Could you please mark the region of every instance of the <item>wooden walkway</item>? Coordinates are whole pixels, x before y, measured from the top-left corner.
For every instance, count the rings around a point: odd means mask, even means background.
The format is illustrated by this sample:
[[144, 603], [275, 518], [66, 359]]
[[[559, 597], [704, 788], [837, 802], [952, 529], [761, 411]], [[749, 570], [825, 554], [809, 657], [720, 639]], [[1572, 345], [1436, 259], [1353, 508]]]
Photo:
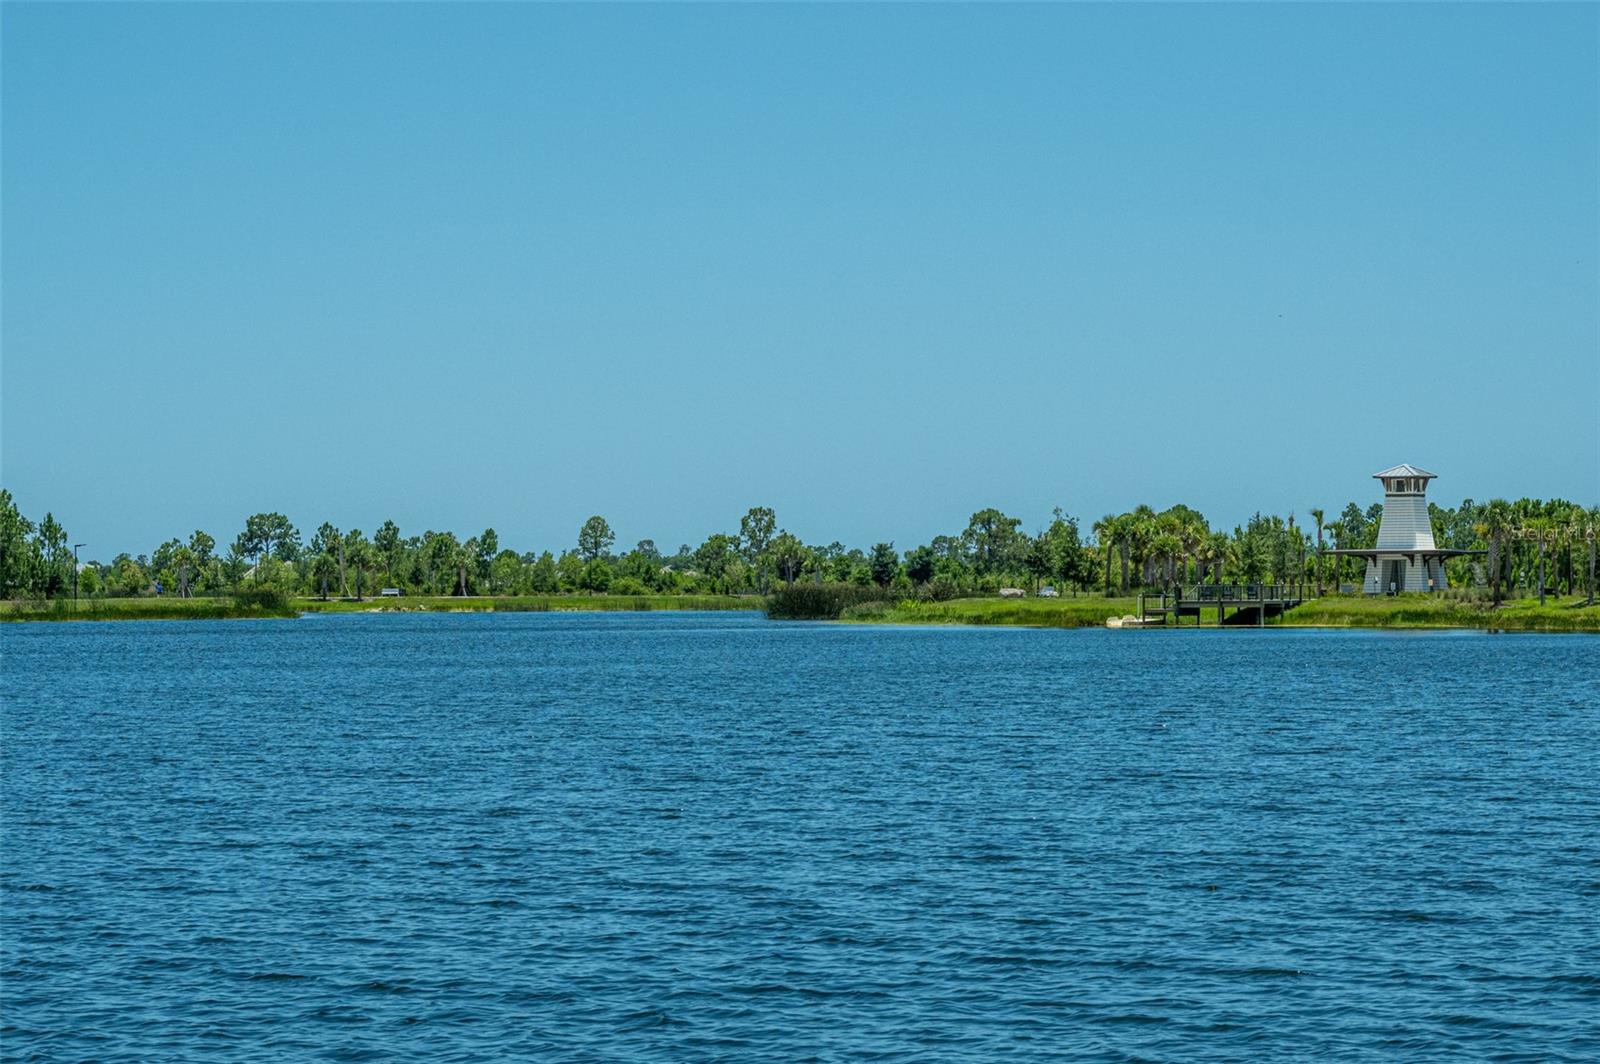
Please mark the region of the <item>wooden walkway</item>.
[[1164, 625], [1169, 617], [1180, 626], [1185, 617], [1193, 617], [1197, 626], [1201, 624], [1202, 610], [1216, 612], [1218, 626], [1250, 625], [1263, 626], [1269, 618], [1279, 616], [1305, 600], [1305, 589], [1300, 585], [1266, 584], [1198, 584], [1178, 587], [1158, 593], [1140, 594], [1139, 601], [1141, 619], [1157, 620]]

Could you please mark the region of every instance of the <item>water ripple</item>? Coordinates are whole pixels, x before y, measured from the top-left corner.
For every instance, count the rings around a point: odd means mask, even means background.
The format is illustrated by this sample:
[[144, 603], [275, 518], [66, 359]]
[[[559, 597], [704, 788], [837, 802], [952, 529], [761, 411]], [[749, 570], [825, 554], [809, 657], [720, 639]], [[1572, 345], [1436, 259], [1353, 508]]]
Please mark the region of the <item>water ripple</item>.
[[735, 615], [361, 615], [296, 622], [4, 626], [4, 862], [0, 866], [0, 1043], [7, 1058], [44, 1060], [935, 1059], [1237, 1060], [1262, 1058], [1592, 1060], [1600, 1056], [1600, 639], [1573, 637], [1287, 632], [1032, 632], [783, 625]]

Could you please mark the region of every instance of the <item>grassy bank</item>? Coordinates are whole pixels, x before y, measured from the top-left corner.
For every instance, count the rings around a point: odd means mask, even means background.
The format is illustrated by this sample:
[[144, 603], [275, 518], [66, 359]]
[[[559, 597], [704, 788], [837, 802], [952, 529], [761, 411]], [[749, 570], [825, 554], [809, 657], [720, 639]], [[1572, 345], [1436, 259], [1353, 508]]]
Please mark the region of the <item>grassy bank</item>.
[[1543, 631], [1600, 631], [1600, 604], [1584, 607], [1581, 596], [1562, 599], [1550, 596], [1542, 608], [1536, 598], [1512, 600], [1495, 607], [1418, 594], [1393, 597], [1366, 597], [1344, 596], [1315, 599], [1289, 611], [1279, 623], [1289, 627], [1458, 628]]
[[109, 598], [105, 599], [80, 599], [75, 608], [71, 599], [60, 599], [43, 603], [8, 601], [0, 602], [0, 621], [48, 621], [195, 620], [293, 618], [300, 612], [292, 606], [239, 603], [230, 598]]
[[574, 612], [753, 610], [762, 608], [763, 600], [755, 596], [692, 595], [551, 595], [547, 596], [503, 596], [499, 597], [405, 596], [393, 598], [371, 598], [363, 601], [296, 599], [296, 605], [301, 612]]
[[292, 618], [304, 613], [369, 612], [524, 612], [694, 610], [760, 610], [763, 600], [753, 596], [584, 596], [473, 597], [417, 596], [359, 601], [294, 599], [283, 605], [244, 603], [228, 598], [155, 598], [151, 597], [80, 599], [75, 610], [70, 599], [43, 602], [0, 601], [0, 621], [141, 620], [208, 620], [254, 618]]
[[[524, 612], [692, 610], [751, 610], [763, 608], [763, 600], [754, 596], [559, 596], [475, 597], [418, 596], [360, 601], [297, 599], [286, 605], [241, 603], [229, 598], [135, 598], [81, 599], [75, 611], [71, 600], [44, 602], [0, 601], [0, 621], [135, 620], [202, 620], [293, 617], [306, 612]], [[1438, 597], [1419, 595], [1375, 598], [1345, 596], [1316, 599], [1294, 609], [1272, 625], [1291, 627], [1447, 628], [1543, 631], [1600, 631], [1600, 605], [1583, 607], [1581, 597], [1549, 598], [1542, 608], [1535, 599], [1514, 599], [1497, 608]], [[1137, 613], [1137, 599], [1087, 596], [1052, 599], [973, 598], [944, 601], [862, 602], [843, 608], [840, 620], [865, 623], [991, 625], [1066, 628], [1102, 626], [1107, 618]], [[1203, 625], [1215, 625], [1215, 616], [1206, 616]]]
[[[1438, 597], [1417, 595], [1392, 598], [1334, 597], [1313, 600], [1270, 622], [1271, 627], [1451, 628], [1541, 631], [1600, 631], [1600, 605], [1583, 607], [1581, 596], [1562, 599], [1550, 597], [1542, 608], [1536, 599], [1511, 600], [1497, 608]], [[1077, 598], [1045, 599], [972, 598], [941, 602], [905, 601], [894, 603], [872, 602], [851, 606], [841, 613], [840, 620], [867, 623], [998, 625], [1065, 628], [1102, 626], [1108, 618], [1138, 613], [1137, 598], [1108, 599], [1090, 595]], [[1212, 610], [1202, 617], [1202, 626], [1215, 627], [1215, 614]], [[1193, 625], [1193, 618], [1186, 618], [1185, 627]]]
[[868, 603], [847, 609], [840, 618], [845, 621], [879, 623], [997, 625], [1062, 628], [1099, 627], [1109, 618], [1137, 612], [1137, 600], [1132, 598], [1107, 598], [1095, 595], [1054, 599], [1032, 598], [1023, 599], [973, 598], [934, 602], [907, 600], [896, 603]]

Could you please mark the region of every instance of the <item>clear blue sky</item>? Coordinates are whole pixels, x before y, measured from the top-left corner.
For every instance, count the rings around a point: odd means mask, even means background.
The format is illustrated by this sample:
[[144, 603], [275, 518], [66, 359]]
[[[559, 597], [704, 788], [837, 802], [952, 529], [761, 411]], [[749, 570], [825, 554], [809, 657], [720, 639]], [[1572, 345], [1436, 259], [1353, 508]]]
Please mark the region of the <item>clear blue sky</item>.
[[608, 516], [620, 541], [697, 542], [762, 503], [803, 539], [912, 546], [994, 504], [1039, 527], [1056, 504], [1089, 522], [1106, 511], [1187, 501], [1217, 522], [1380, 497], [1370, 472], [1403, 461], [1435, 470], [1437, 498], [1537, 495], [1600, 500], [1600, 173], [1596, 173], [1600, 9], [1593, 5], [793, 6], [6, 5], [3, 9], [3, 482], [33, 517], [51, 508], [98, 558], [204, 528], [227, 543], [251, 511], [281, 509], [301, 526], [496, 529], [515, 548], [568, 546], [589, 513]]

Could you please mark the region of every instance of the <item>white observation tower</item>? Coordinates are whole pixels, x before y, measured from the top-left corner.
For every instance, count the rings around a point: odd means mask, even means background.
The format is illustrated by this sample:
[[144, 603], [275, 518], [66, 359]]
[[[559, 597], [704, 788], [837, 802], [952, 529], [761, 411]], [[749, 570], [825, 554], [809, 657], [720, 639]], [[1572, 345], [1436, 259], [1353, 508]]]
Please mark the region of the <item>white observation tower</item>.
[[1384, 484], [1385, 497], [1376, 545], [1374, 549], [1342, 549], [1331, 553], [1366, 558], [1366, 568], [1363, 590], [1368, 594], [1392, 594], [1407, 592], [1444, 590], [1448, 584], [1443, 564], [1446, 557], [1479, 553], [1475, 551], [1441, 550], [1436, 546], [1425, 494], [1429, 481], [1436, 478], [1435, 474], [1408, 464], [1401, 464], [1373, 475]]

